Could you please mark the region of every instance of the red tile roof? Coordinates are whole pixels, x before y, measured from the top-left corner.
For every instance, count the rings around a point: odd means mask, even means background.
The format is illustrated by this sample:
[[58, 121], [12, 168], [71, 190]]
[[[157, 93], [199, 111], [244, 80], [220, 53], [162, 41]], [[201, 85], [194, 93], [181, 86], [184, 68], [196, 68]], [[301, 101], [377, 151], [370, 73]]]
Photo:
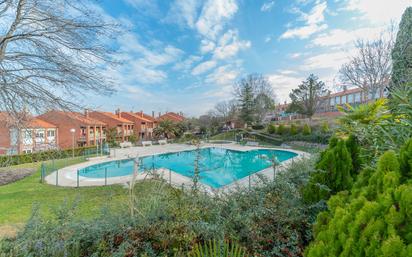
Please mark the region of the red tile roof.
[[106, 125], [105, 123], [101, 121], [90, 117], [86, 117], [86, 116], [80, 113], [76, 112], [69, 112], [54, 110], [52, 111], [47, 112], [50, 113], [56, 113], [61, 115], [65, 115], [72, 119], [78, 120], [79, 121], [84, 124], [89, 125], [100, 125], [104, 126]]
[[94, 111], [95, 113], [99, 113], [105, 115], [105, 116], [110, 118], [116, 120], [121, 123], [128, 123], [132, 124], [134, 122], [131, 122], [131, 121], [121, 117], [117, 117], [119, 116], [115, 114], [110, 112]]
[[164, 114], [159, 117], [158, 120], [171, 120], [176, 122], [180, 122], [184, 121], [185, 118], [182, 116], [173, 112], [168, 112]]
[[[24, 114], [26, 115], [22, 115], [21, 123], [26, 123], [21, 125], [26, 127], [29, 128], [56, 128], [58, 127], [53, 124], [49, 123], [36, 117], [34, 117], [29, 114]], [[16, 118], [12, 117], [9, 113], [5, 112], [0, 112], [0, 120], [6, 122], [6, 124], [12, 125], [17, 123], [18, 122]]]
[[145, 122], [153, 122], [153, 121], [146, 118], [144, 114], [142, 118], [142, 114], [140, 113], [127, 112], [123, 112], [121, 113], [125, 113], [133, 117], [141, 120]]
[[144, 118], [152, 122], [156, 122], [156, 118], [153, 117], [153, 116], [146, 114], [142, 112], [136, 112], [135, 114], [142, 116], [142, 114]]

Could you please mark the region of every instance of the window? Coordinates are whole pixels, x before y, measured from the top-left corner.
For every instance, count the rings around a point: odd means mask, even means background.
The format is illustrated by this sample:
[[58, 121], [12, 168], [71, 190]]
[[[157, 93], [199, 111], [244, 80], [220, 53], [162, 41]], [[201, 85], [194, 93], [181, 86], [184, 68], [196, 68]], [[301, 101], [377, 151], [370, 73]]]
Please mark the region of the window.
[[336, 105], [340, 104], [340, 98], [341, 97], [337, 96], [335, 98], [335, 103]]
[[44, 130], [36, 130], [35, 136], [37, 137], [35, 138], [44, 138]]
[[348, 103], [354, 103], [354, 94], [350, 94], [346, 97], [348, 97]]
[[50, 137], [55, 137], [55, 130], [48, 130], [47, 132], [47, 136]]
[[361, 93], [359, 92], [355, 94], [355, 103], [357, 103], [361, 102]]
[[24, 155], [25, 154], [32, 153], [32, 150], [30, 149], [26, 149], [28, 150], [23, 150]]
[[333, 106], [335, 105], [335, 100], [334, 102], [335, 99], [334, 98], [330, 98], [330, 105]]
[[346, 103], [346, 96], [342, 96], [341, 99], [341, 103], [344, 104]]

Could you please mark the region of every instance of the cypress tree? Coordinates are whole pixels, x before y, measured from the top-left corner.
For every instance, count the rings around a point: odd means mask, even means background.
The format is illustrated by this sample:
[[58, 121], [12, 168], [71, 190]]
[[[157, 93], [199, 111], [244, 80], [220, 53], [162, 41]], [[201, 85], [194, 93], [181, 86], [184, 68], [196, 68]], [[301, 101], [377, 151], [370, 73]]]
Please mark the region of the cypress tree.
[[361, 168], [362, 162], [360, 155], [360, 147], [357, 139], [352, 133], [346, 141], [346, 146], [351, 155], [353, 168], [352, 171], [351, 175], [355, 180], [356, 175], [359, 173]]
[[412, 7], [408, 7], [405, 11], [400, 22], [395, 44], [392, 53], [392, 57], [393, 67], [391, 77], [392, 88], [412, 81], [412, 39], [411, 41], [412, 33]]

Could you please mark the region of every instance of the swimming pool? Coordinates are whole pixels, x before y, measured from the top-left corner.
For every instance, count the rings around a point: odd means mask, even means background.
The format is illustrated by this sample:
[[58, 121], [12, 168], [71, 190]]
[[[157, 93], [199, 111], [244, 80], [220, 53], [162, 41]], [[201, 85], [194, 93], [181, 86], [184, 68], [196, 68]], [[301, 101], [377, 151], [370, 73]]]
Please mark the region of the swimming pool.
[[[271, 158], [272, 160], [275, 156], [280, 163], [298, 155], [289, 151], [263, 149], [259, 149], [248, 151], [239, 151], [221, 148], [209, 147], [211, 148], [203, 148], [199, 150], [199, 158], [200, 181], [201, 182], [214, 188], [218, 188], [229, 184], [235, 181], [272, 166]], [[197, 154], [195, 150], [170, 153], [141, 157], [140, 162], [139, 170], [143, 172], [144, 170], [151, 169], [165, 168], [188, 177], [193, 177], [195, 159]], [[131, 158], [125, 160], [113, 161], [93, 165], [79, 170], [80, 176], [92, 178], [105, 178], [105, 169], [108, 177], [127, 176], [133, 173], [134, 162]]]

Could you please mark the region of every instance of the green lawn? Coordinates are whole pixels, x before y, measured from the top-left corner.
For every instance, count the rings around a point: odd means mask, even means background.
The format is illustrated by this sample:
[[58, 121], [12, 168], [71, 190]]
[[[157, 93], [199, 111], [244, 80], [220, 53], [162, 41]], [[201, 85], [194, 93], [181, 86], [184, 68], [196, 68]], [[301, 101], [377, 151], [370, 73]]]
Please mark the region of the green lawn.
[[[82, 217], [90, 217], [101, 210], [104, 207], [115, 208], [126, 202], [127, 192], [121, 185], [109, 186], [74, 188], [70, 188], [58, 187], [46, 184], [39, 183], [40, 175], [40, 163], [33, 164], [26, 164], [17, 167], [36, 167], [37, 171], [32, 175], [21, 180], [4, 186], [0, 186], [0, 231], [2, 231], [2, 227], [10, 229], [10, 227], [18, 226], [25, 223], [30, 216], [34, 205], [38, 205], [43, 215], [50, 215], [53, 209], [60, 206], [66, 201], [69, 203], [77, 202], [78, 215]], [[55, 167], [60, 167], [77, 163], [83, 161], [81, 158], [61, 160], [55, 162]]]

